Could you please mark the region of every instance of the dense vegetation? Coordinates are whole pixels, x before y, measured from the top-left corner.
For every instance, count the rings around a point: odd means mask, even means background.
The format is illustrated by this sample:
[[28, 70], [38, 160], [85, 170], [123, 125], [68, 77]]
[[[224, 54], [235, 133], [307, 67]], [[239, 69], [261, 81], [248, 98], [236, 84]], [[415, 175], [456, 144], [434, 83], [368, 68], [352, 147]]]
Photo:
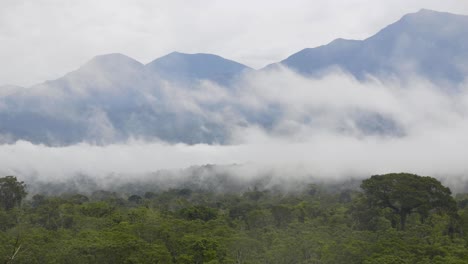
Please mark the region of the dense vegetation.
[[353, 190], [344, 188], [331, 190], [324, 185], [311, 184], [303, 191], [291, 193], [253, 188], [243, 193], [222, 193], [202, 190], [180, 189], [126, 195], [107, 191], [99, 191], [86, 195], [74, 193], [51, 196], [39, 194], [23, 199], [26, 194], [25, 184], [17, 181], [15, 177], [5, 177], [0, 180], [0, 256], [5, 263], [367, 263], [468, 263], [468, 206], [468, 196], [459, 194], [453, 199], [448, 189], [432, 178], [406, 174], [390, 174], [372, 177], [362, 182], [362, 190]]

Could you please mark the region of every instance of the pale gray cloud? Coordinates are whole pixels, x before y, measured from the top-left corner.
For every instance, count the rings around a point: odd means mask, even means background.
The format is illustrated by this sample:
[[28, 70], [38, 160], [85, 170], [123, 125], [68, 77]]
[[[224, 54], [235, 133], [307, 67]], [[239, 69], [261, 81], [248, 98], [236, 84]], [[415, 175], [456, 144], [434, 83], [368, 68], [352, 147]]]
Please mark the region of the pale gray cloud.
[[[129, 140], [128, 142], [97, 145], [86, 143], [57, 147], [34, 144], [24, 141], [0, 145], [1, 174], [14, 174], [26, 180], [32, 177], [43, 180], [72, 179], [78, 174], [88, 175], [97, 180], [105, 180], [111, 182], [116, 176], [125, 182], [144, 178], [149, 173], [161, 170], [178, 169], [209, 164], [225, 165], [242, 164], [238, 171], [231, 171], [240, 179], [271, 175], [286, 181], [309, 179], [313, 176], [325, 179], [347, 179], [351, 177], [367, 177], [373, 174], [404, 171], [441, 178], [461, 191], [468, 175], [466, 163], [466, 148], [468, 141], [468, 83], [460, 85], [460, 92], [454, 94], [446, 93], [428, 81], [415, 78], [404, 85], [371, 79], [361, 83], [343, 73], [330, 73], [319, 78], [305, 78], [285, 69], [277, 69], [247, 76], [229, 96], [212, 83], [204, 82], [187, 93], [172, 93], [169, 100], [177, 108], [198, 112], [203, 104], [209, 103], [238, 104], [254, 110], [263, 105], [273, 104], [281, 106], [285, 113], [273, 129], [264, 129], [253, 123], [239, 126], [231, 125], [233, 132], [227, 145], [211, 144], [174, 144], [158, 141]], [[351, 115], [356, 108], [392, 117], [406, 132], [400, 136], [367, 134], [352, 130], [345, 132], [336, 129], [337, 124], [344, 123], [352, 128], [355, 121]], [[93, 116], [98, 124], [105, 126], [96, 128], [98, 132], [107, 133], [112, 137], [112, 128], [106, 126], [105, 115], [98, 112]], [[231, 113], [204, 111], [205, 114], [229, 125], [232, 119]], [[310, 123], [304, 122], [308, 116], [316, 120]], [[209, 92], [215, 96], [209, 97], [205, 95]], [[166, 93], [178, 89], [174, 87]]]
[[191, 53], [202, 52], [218, 54], [254, 67], [259, 67], [278, 61], [303, 48], [321, 45], [339, 37], [360, 39], [368, 37], [383, 27], [397, 20], [406, 13], [425, 8], [468, 15], [468, 3], [463, 0], [397, 0], [393, 1], [347, 0], [326, 0], [312, 1], [302, 0], [280, 1], [220, 1], [208, 0], [194, 1], [104, 0], [100, 1], [84, 0], [59, 1], [55, 0], [1, 0], [0, 5], [0, 84], [14, 84], [27, 86], [49, 79], [55, 79], [76, 68], [95, 55], [116, 52], [124, 53], [144, 63], [175, 50]]

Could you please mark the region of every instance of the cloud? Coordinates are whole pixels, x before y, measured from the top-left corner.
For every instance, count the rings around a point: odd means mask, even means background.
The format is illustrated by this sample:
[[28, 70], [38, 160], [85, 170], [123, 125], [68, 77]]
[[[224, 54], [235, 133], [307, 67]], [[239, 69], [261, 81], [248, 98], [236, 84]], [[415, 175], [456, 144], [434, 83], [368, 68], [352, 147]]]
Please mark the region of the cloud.
[[[363, 178], [375, 174], [402, 171], [439, 177], [459, 189], [468, 174], [466, 162], [466, 148], [468, 141], [468, 88], [466, 84], [460, 85], [457, 93], [447, 93], [446, 90], [416, 76], [405, 84], [394, 81], [383, 81], [371, 78], [361, 83], [343, 72], [331, 72], [319, 78], [306, 78], [284, 68], [247, 75], [230, 90], [204, 81], [190, 90], [169, 85], [162, 91], [174, 109], [200, 114], [231, 129], [227, 144], [173, 144], [165, 142], [130, 139], [126, 142], [97, 145], [85, 143], [59, 147], [37, 145], [24, 141], [0, 145], [1, 173], [14, 174], [26, 179], [34, 177], [51, 181], [69, 179], [81, 174], [111, 182], [114, 176], [129, 181], [151, 177], [152, 173], [164, 170], [178, 170], [192, 166], [215, 164], [222, 166], [239, 164], [240, 168], [232, 172], [240, 179], [251, 179], [268, 174], [285, 181], [305, 180], [313, 177], [324, 179], [347, 179], [353, 177]], [[269, 112], [268, 106], [276, 107], [279, 114], [274, 116], [270, 128], [244, 117], [243, 113]], [[96, 126], [96, 133], [102, 133], [111, 138], [114, 132], [105, 112], [96, 108], [93, 117], [103, 128]], [[401, 133], [372, 133], [377, 127], [387, 125], [389, 119]], [[223, 108], [210, 108], [213, 104]], [[371, 123], [371, 129], [365, 129]]]

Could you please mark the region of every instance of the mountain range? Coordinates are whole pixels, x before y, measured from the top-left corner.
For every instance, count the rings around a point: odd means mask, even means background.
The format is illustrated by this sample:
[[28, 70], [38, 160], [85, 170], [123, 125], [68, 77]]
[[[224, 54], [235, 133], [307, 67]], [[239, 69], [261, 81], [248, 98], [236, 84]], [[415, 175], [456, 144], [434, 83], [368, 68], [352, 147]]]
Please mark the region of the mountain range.
[[[66, 145], [81, 142], [90, 142], [103, 144], [137, 138], [189, 143], [225, 143], [233, 127], [254, 124], [271, 130], [283, 112], [275, 106], [269, 106], [260, 111], [253, 111], [228, 100], [210, 101], [210, 96], [236, 97], [236, 88], [241, 86], [245, 76], [250, 76], [284, 67], [308, 78], [318, 77], [325, 73], [338, 69], [351, 75], [359, 81], [364, 81], [371, 77], [403, 80], [416, 76], [430, 80], [449, 92], [454, 92], [457, 86], [464, 81], [468, 73], [468, 16], [450, 14], [423, 9], [416, 13], [408, 14], [365, 40], [353, 40], [337, 39], [326, 45], [302, 50], [279, 62], [259, 70], [255, 70], [243, 64], [211, 54], [187, 54], [174, 52], [153, 61], [145, 65], [123, 54], [110, 54], [97, 56], [78, 69], [56, 80], [49, 81], [27, 88], [0, 86], [0, 143], [22, 140], [51, 145]], [[404, 132], [389, 118], [376, 113], [363, 113], [354, 123], [365, 133], [378, 133], [398, 135]], [[202, 95], [209, 98], [196, 105], [191, 105]]]

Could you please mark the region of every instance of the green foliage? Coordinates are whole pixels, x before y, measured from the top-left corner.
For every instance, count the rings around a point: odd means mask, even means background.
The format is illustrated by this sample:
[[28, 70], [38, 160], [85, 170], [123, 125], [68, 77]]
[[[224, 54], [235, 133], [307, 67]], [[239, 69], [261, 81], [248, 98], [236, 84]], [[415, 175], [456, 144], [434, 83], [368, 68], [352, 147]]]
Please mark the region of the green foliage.
[[363, 181], [361, 187], [366, 195], [371, 206], [391, 209], [394, 213], [400, 217], [400, 228], [404, 231], [407, 217], [412, 213], [419, 213], [422, 222], [427, 218], [431, 210], [442, 210], [446, 212], [454, 214], [456, 211], [456, 205], [455, 201], [451, 195], [451, 191], [434, 178], [430, 177], [424, 177], [412, 174], [402, 173], [394, 173], [390, 174], [373, 176], [369, 179]]
[[207, 221], [215, 219], [217, 217], [217, 213], [216, 210], [208, 207], [202, 206], [192, 206], [190, 207], [181, 209], [179, 213], [182, 217], [188, 220], [195, 220], [199, 219], [200, 220]]
[[3, 209], [8, 211], [12, 209], [16, 206], [19, 206], [24, 197], [27, 195], [26, 188], [24, 182], [19, 182], [16, 177], [12, 176], [8, 176], [0, 178], [0, 205]]
[[92, 203], [87, 203], [82, 205], [81, 208], [82, 214], [86, 216], [97, 217], [105, 217], [111, 215], [114, 211], [114, 207], [109, 204], [110, 203], [104, 202], [90, 202]]
[[[414, 207], [406, 219], [408, 227], [403, 231], [391, 226], [392, 222], [397, 223], [400, 217], [392, 208], [384, 207], [382, 201], [371, 200], [379, 196], [370, 196], [371, 191], [384, 190], [371, 178], [376, 190], [361, 192], [353, 190], [311, 185], [303, 192], [289, 194], [255, 189], [239, 194], [234, 193], [226, 194], [185, 189], [148, 192], [142, 196], [99, 191], [88, 196], [81, 194], [66, 194], [59, 197], [36, 195], [23, 202], [23, 206], [0, 211], [0, 261], [14, 259], [13, 263], [231, 263], [450, 263], [468, 263], [468, 208], [464, 207], [458, 211], [447, 195], [449, 190], [430, 179], [424, 179], [424, 184], [417, 183], [420, 179], [400, 180], [411, 185], [400, 187], [399, 178], [387, 190], [399, 191], [417, 187], [419, 191], [411, 196], [405, 194], [391, 196], [393, 204], [406, 208], [394, 201], [404, 202], [408, 199], [415, 199], [428, 207], [420, 206]], [[371, 185], [367, 179], [362, 185], [367, 189]], [[466, 200], [466, 195], [459, 195], [458, 201]]]

